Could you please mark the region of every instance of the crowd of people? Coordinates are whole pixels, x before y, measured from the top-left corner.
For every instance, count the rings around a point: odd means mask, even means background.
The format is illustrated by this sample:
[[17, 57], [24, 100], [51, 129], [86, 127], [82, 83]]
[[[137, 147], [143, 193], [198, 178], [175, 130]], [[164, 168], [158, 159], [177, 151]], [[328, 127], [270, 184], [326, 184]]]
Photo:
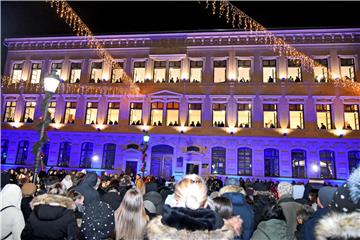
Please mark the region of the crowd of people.
[[95, 172], [57, 170], [41, 171], [36, 179], [37, 184], [32, 183], [33, 173], [27, 169], [8, 170], [1, 173], [1, 239], [42, 239], [52, 240], [63, 239], [102, 239], [131, 240], [146, 239], [150, 240], [171, 239], [189, 240], [196, 239], [278, 240], [345, 239], [360, 239], [360, 167], [351, 174], [346, 183], [339, 187], [291, 183], [232, 178], [227, 178], [223, 181], [215, 176], [210, 176], [205, 179], [195, 174], [185, 175], [178, 181], [150, 176], [145, 177], [120, 174], [103, 174], [99, 177]]

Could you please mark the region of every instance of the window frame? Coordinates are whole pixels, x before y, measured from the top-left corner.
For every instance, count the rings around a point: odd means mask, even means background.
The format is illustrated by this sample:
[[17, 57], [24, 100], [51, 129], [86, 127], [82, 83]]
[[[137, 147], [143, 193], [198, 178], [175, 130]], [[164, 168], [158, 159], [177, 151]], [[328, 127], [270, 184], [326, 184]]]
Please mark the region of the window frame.
[[[238, 148], [237, 149], [237, 175], [242, 176], [252, 176], [253, 174], [252, 164], [253, 160], [253, 152], [251, 148], [245, 147], [240, 147]], [[248, 162], [246, 158], [249, 156], [246, 153], [248, 150], [250, 154], [249, 155], [250, 161]], [[243, 154], [240, 154], [240, 151], [243, 151]], [[247, 167], [247, 162], [249, 165], [249, 167]], [[241, 175], [240, 170], [243, 171]], [[247, 173], [248, 172], [250, 173]]]
[[[293, 149], [290, 151], [291, 157], [292, 174], [292, 178], [307, 178], [308, 174], [307, 167], [307, 154], [306, 150], [302, 149]], [[298, 165], [300, 165], [300, 161], [303, 159], [294, 159], [293, 154], [296, 152], [302, 152], [304, 155], [304, 176], [302, 176], [300, 175], [301, 171], [301, 169], [296, 170], [298, 171], [293, 171], [297, 168], [301, 167], [302, 166], [294, 166], [294, 161], [297, 161], [298, 163]]]
[[25, 165], [27, 160], [28, 160], [28, 156], [29, 148], [30, 143], [29, 140], [22, 140], [18, 142], [17, 153], [16, 152], [15, 164], [18, 165]]

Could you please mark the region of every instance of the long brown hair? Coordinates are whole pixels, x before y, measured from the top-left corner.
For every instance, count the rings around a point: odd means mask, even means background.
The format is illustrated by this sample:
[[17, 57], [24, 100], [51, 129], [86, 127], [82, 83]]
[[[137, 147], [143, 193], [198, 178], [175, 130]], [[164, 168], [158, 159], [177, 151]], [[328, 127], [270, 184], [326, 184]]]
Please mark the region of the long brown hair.
[[136, 240], [144, 238], [144, 233], [146, 225], [148, 220], [143, 203], [143, 197], [141, 193], [138, 189], [129, 189], [126, 193], [119, 208], [115, 212], [115, 224], [116, 240], [121, 240], [119, 239], [128, 240]]

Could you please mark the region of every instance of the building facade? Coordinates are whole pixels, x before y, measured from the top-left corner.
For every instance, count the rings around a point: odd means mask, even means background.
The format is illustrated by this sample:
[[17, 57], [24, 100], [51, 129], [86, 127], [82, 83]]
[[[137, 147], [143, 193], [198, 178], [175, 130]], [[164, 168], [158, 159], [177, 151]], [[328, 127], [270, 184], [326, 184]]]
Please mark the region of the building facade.
[[[39, 138], [35, 126], [41, 116], [41, 103], [44, 97], [40, 84], [45, 74], [54, 69], [65, 82], [52, 97], [49, 107], [52, 122], [47, 130], [49, 142], [43, 146], [44, 161], [47, 167], [55, 167], [115, 172], [139, 172], [141, 167], [141, 144], [144, 131], [149, 131], [150, 138], [146, 161], [146, 174], [161, 176], [180, 176], [187, 173], [197, 173], [203, 176], [211, 175], [265, 178], [322, 179], [334, 181], [346, 179], [351, 171], [360, 162], [359, 92], [356, 88], [336, 86], [329, 80], [339, 78], [360, 84], [360, 29], [319, 29], [315, 30], [279, 30], [272, 33], [322, 64], [307, 72], [298, 60], [276, 55], [271, 46], [265, 44], [263, 35], [237, 31], [99, 36], [98, 40], [118, 62], [117, 67], [113, 67], [103, 62], [97, 55], [95, 50], [88, 47], [86, 39], [76, 37], [16, 38], [4, 40], [8, 50], [4, 73], [10, 80], [2, 83], [2, 101], [1, 160], [3, 169], [33, 165], [35, 159], [30, 150]], [[137, 95], [117, 94], [125, 85], [121, 77], [125, 72], [140, 89]]]

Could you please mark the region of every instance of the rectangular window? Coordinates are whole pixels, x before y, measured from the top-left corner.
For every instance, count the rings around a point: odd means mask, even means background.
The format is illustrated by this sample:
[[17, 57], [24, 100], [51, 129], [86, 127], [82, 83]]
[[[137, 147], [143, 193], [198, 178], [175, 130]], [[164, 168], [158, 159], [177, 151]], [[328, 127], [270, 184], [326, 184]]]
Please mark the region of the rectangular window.
[[97, 102], [88, 102], [87, 105], [86, 109], [86, 113], [85, 124], [97, 124], [97, 120], [98, 104]]
[[359, 130], [359, 106], [355, 104], [350, 104], [352, 105], [345, 104], [344, 107], [344, 128], [350, 130]]
[[277, 104], [263, 104], [263, 108], [264, 126], [266, 128], [277, 128]]
[[319, 129], [331, 129], [332, 127], [332, 122], [331, 109], [331, 105], [329, 104], [318, 104], [316, 105], [317, 119], [317, 124]]
[[263, 60], [262, 65], [263, 63], [263, 82], [266, 83], [271, 83], [276, 82], [276, 78], [277, 74], [276, 69], [276, 60]]
[[179, 103], [177, 102], [168, 102], [166, 106], [166, 119], [167, 126], [179, 126]]
[[292, 82], [302, 82], [302, 76], [301, 65], [301, 61], [297, 59], [288, 59], [288, 80]]
[[170, 83], [175, 82], [179, 82], [181, 78], [181, 61], [170, 61], [169, 64], [169, 81]]
[[237, 77], [238, 75], [238, 81], [241, 82], [250, 82], [251, 78], [251, 60], [238, 60], [238, 72]]
[[92, 62], [91, 67], [91, 76], [90, 83], [100, 83], [102, 80], [102, 62]]
[[290, 128], [295, 129], [303, 129], [304, 127], [304, 113], [303, 104], [289, 104], [290, 125]]
[[64, 167], [69, 167], [69, 165], [71, 154], [71, 143], [69, 142], [61, 142], [60, 145], [59, 150], [58, 161], [57, 166]]
[[15, 113], [16, 107], [16, 101], [7, 101], [5, 105], [5, 111], [3, 121], [6, 122], [14, 122]]
[[23, 64], [17, 63], [19, 64], [14, 64], [12, 70], [11, 78], [11, 82], [14, 83], [19, 82], [21, 79], [22, 72], [22, 68]]
[[22, 122], [31, 123], [33, 122], [34, 118], [36, 103], [37, 102], [31, 101], [27, 101], [25, 105], [25, 109]]
[[251, 104], [238, 104], [238, 108], [237, 117], [238, 117], [237, 119], [238, 127], [243, 128], [250, 128], [251, 126]]
[[141, 125], [142, 123], [142, 103], [131, 103], [130, 106], [130, 124], [133, 125]]
[[221, 103], [213, 103], [212, 105], [213, 123], [213, 127], [225, 127], [226, 125], [226, 104]]
[[29, 141], [25, 140], [21, 141], [19, 141], [18, 146], [16, 157], [15, 164], [19, 164], [22, 165], [26, 164], [27, 159], [28, 155], [29, 145]]
[[63, 63], [52, 63], [51, 68], [53, 70], [55, 70], [57, 75], [60, 76], [61, 76], [62, 64]]
[[252, 174], [252, 150], [249, 148], [239, 148], [238, 151], [238, 175], [247, 176], [251, 176]]
[[323, 179], [335, 179], [336, 177], [335, 155], [336, 154], [332, 151], [326, 150], [321, 150], [320, 153], [320, 178]]
[[291, 151], [292, 167], [292, 177], [295, 178], [306, 178], [307, 174], [306, 159], [306, 152], [303, 150], [293, 150]]
[[54, 101], [50, 102], [49, 102], [48, 108], [48, 112], [50, 113], [50, 118], [52, 123], [55, 123], [55, 116], [56, 106], [56, 102]]
[[153, 78], [155, 83], [165, 82], [166, 74], [166, 61], [155, 61], [154, 64], [154, 76]]
[[327, 82], [328, 80], [328, 60], [326, 59], [314, 59], [317, 64], [315, 65], [313, 69], [314, 69], [314, 78], [315, 82]]
[[34, 63], [32, 64], [31, 77], [31, 83], [36, 83], [34, 84], [40, 83], [41, 67], [41, 63]]
[[161, 102], [154, 102], [152, 103], [151, 104], [151, 125], [156, 126], [161, 126], [163, 121], [163, 110], [164, 104]]
[[354, 58], [340, 58], [341, 63], [341, 67], [340, 69], [341, 73], [341, 77], [347, 80], [355, 81], [355, 69]]
[[226, 148], [222, 147], [213, 147], [211, 152], [212, 162], [211, 173], [214, 174], [226, 174]]
[[138, 83], [146, 81], [145, 80], [145, 62], [134, 62], [133, 76], [134, 82]]
[[225, 60], [221, 60], [223, 61], [214, 61], [213, 65], [214, 67], [213, 72], [214, 70], [214, 83], [226, 82], [226, 71], [227, 61]]
[[202, 81], [203, 62], [204, 61], [190, 61], [190, 79], [189, 77], [190, 82], [197, 83]]
[[107, 119], [106, 124], [113, 125], [117, 125], [119, 120], [120, 104], [119, 102], [109, 102], [108, 105]]
[[70, 83], [80, 83], [81, 69], [81, 63], [71, 63], [70, 74]]
[[114, 66], [112, 67], [111, 78], [111, 82], [114, 83], [121, 83], [122, 81], [122, 77], [124, 73], [123, 68], [123, 62], [119, 62]]
[[191, 127], [201, 127], [201, 122], [202, 104], [200, 103], [192, 103], [187, 106], [189, 106], [188, 115], [188, 125]]
[[64, 120], [63, 118], [63, 123], [72, 124], [76, 123], [75, 122], [76, 108], [76, 102], [66, 102], [65, 113]]

